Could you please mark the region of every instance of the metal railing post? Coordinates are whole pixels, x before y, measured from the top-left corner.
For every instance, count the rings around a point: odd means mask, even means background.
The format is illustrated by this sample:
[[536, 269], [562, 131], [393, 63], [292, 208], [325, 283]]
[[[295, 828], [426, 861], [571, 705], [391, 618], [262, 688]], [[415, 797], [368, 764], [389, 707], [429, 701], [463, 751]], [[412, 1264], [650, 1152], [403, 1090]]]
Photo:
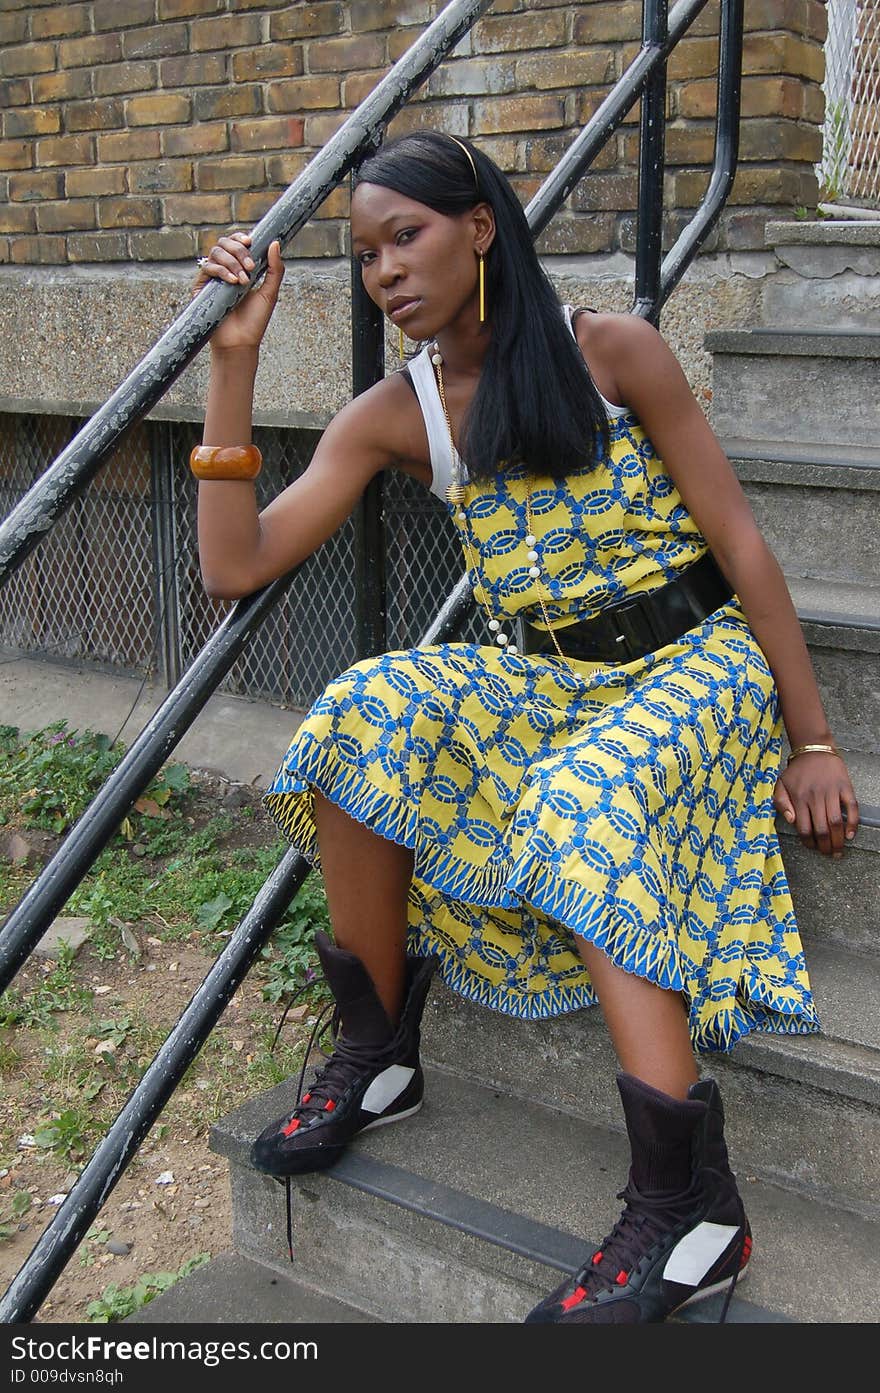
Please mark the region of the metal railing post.
[[744, 0], [721, 0], [717, 121], [713, 167], [707, 189], [699, 207], [664, 259], [661, 271], [661, 303], [665, 302], [687, 269], [697, 249], [718, 221], [734, 181], [738, 163]]
[[151, 477], [151, 514], [153, 533], [154, 590], [157, 632], [156, 641], [163, 684], [170, 689], [176, 685], [181, 676], [178, 579], [177, 574], [178, 553], [174, 506], [174, 463], [171, 443], [172, 423], [159, 421], [148, 423], [150, 447]]
[[[667, 67], [665, 59], [654, 68], [642, 95], [640, 121], [637, 245], [633, 312], [654, 323], [660, 315], [660, 268], [662, 245], [666, 87]], [[642, 42], [644, 47], [663, 50], [668, 36], [668, 0], [643, 0]]]
[[[387, 605], [384, 524], [384, 478], [380, 472], [368, 485], [354, 515], [354, 541], [356, 576], [356, 614], [357, 652], [360, 659], [384, 653], [387, 647]], [[384, 378], [385, 364], [384, 318], [381, 311], [368, 296], [363, 286], [360, 268], [355, 258], [351, 256], [352, 387], [354, 397], [365, 391]], [[351, 185], [353, 192], [354, 178], [352, 174]]]

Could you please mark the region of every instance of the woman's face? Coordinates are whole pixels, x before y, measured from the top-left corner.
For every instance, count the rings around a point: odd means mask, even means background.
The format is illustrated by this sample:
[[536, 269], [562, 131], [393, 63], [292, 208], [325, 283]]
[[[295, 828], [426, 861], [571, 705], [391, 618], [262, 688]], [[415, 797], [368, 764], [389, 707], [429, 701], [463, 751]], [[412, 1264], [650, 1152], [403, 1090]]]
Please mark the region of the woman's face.
[[429, 339], [464, 316], [477, 318], [478, 250], [486, 251], [494, 230], [491, 212], [485, 203], [459, 216], [448, 216], [392, 190], [365, 182], [358, 186], [352, 199], [351, 220], [352, 250], [360, 265], [365, 289], [376, 305], [413, 340]]

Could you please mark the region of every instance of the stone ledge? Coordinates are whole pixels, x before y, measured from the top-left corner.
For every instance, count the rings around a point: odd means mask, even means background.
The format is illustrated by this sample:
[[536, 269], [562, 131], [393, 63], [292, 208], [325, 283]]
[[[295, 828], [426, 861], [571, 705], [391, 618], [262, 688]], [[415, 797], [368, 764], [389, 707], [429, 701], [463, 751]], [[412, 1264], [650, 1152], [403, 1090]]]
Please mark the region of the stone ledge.
[[880, 247], [880, 212], [876, 221], [838, 222], [827, 220], [803, 221], [771, 221], [766, 224], [767, 246], [835, 246]]

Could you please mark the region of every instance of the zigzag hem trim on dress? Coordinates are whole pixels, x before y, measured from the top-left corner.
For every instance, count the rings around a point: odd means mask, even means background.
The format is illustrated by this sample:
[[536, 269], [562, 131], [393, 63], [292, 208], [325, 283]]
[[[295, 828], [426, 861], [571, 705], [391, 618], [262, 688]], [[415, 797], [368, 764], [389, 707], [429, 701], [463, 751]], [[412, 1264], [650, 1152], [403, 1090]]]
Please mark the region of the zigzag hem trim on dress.
[[[525, 903], [602, 949], [615, 965], [666, 989], [681, 991], [688, 1003], [694, 1047], [706, 1051], [728, 1051], [744, 1036], [756, 1030], [780, 1034], [812, 1034], [820, 1029], [811, 993], [803, 987], [800, 1002], [790, 1001], [750, 965], [736, 988], [749, 994], [731, 1010], [719, 1011], [708, 1026], [698, 1026], [695, 1019], [704, 998], [689, 995], [679, 945], [656, 935], [623, 945], [621, 929], [632, 935], [633, 926], [610, 923], [614, 910], [575, 881], [560, 882], [554, 870], [527, 853], [508, 871], [466, 868], [448, 852], [418, 846], [417, 815], [402, 799], [377, 791], [355, 770], [327, 779], [327, 750], [306, 732], [300, 738], [296, 777], [278, 775], [289, 787], [269, 790], [262, 802], [283, 834], [315, 868], [320, 866], [316, 834], [303, 806], [312, 786], [357, 821], [389, 840], [415, 851], [414, 876], [450, 898], [485, 908], [516, 908]], [[435, 955], [443, 982], [461, 996], [507, 1015], [523, 1019], [546, 1019], [597, 1004], [592, 987], [549, 987], [523, 1004], [522, 995], [503, 985], [493, 986], [434, 943], [421, 947], [417, 930], [409, 949], [422, 956]]]

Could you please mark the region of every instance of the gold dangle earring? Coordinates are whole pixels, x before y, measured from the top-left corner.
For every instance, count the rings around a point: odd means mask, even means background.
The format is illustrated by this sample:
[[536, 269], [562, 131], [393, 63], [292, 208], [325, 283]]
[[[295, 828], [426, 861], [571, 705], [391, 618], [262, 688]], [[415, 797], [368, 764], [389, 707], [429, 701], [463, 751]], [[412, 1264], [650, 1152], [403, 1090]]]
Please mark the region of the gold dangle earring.
[[479, 321], [481, 324], [485, 323], [486, 316], [485, 309], [485, 273], [484, 254], [482, 251], [478, 253], [479, 259]]

